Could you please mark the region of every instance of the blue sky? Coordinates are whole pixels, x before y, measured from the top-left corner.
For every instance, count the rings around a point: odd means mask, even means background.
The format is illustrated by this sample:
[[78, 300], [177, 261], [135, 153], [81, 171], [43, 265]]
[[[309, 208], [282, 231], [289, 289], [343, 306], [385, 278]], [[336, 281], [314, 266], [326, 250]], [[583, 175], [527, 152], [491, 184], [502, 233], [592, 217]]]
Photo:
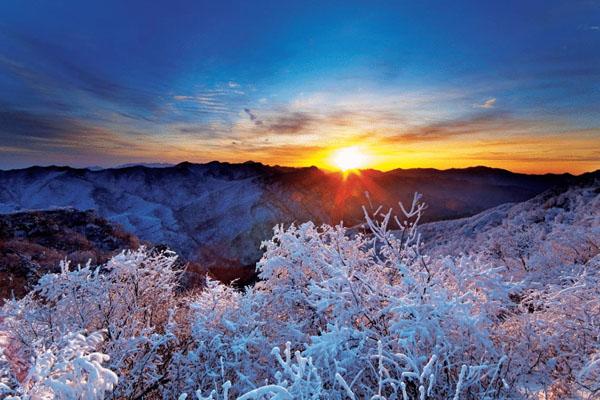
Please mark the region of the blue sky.
[[271, 164], [327, 166], [327, 157], [337, 146], [360, 145], [370, 157], [372, 166], [384, 168], [419, 166], [449, 167], [483, 164], [525, 171], [582, 171], [600, 167], [600, 1], [315, 2], [100, 1], [34, 1], [4, 0], [0, 5], [0, 168], [24, 167], [33, 164], [109, 165], [149, 161], [241, 161], [252, 159]]

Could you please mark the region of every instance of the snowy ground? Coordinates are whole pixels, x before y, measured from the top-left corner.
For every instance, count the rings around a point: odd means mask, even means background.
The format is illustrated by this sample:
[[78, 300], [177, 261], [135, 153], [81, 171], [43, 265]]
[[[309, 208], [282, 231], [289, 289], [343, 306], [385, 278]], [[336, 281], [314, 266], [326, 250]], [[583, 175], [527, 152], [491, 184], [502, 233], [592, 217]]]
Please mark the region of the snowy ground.
[[[142, 249], [114, 257], [101, 273], [92, 266], [73, 268], [63, 264], [61, 273], [45, 275], [30, 295], [3, 305], [2, 337], [8, 353], [0, 362], [1, 391], [15, 398], [127, 398], [266, 399], [455, 399], [595, 399], [600, 395], [600, 181], [589, 180], [567, 189], [552, 190], [524, 203], [503, 206], [466, 219], [427, 225], [421, 237], [417, 226], [424, 209], [419, 200], [405, 207], [399, 226], [390, 213], [368, 213], [369, 234], [349, 233], [345, 228], [309, 223], [276, 228], [273, 239], [264, 243], [264, 256], [257, 265], [262, 281], [242, 292], [210, 280], [203, 291], [178, 294], [174, 254], [151, 254]], [[14, 359], [25, 360], [26, 377], [15, 365]], [[19, 343], [17, 353], [10, 344]], [[429, 242], [421, 247], [420, 237]]]

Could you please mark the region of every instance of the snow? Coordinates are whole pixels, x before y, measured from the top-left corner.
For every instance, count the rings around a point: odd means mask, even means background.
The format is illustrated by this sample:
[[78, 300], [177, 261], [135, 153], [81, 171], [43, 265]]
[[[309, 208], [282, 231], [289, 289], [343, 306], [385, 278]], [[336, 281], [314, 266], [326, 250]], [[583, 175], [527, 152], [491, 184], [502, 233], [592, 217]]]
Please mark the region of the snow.
[[[47, 169], [31, 178], [18, 175], [12, 178], [0, 175], [0, 186], [5, 192], [0, 194], [0, 212], [71, 207], [81, 210], [94, 209], [103, 217], [122, 226], [126, 230], [151, 243], [165, 243], [189, 259], [218, 262], [222, 259], [236, 260], [240, 266], [254, 264], [260, 257], [259, 244], [268, 234], [275, 222], [296, 218], [286, 216], [276, 194], [266, 198], [264, 188], [258, 176], [223, 176], [211, 174], [207, 167], [184, 172], [160, 175], [163, 169], [154, 168], [142, 173], [134, 167], [118, 170], [87, 171], [83, 170], [56, 171]], [[212, 250], [205, 257], [202, 253], [203, 249]]]
[[553, 176], [529, 176], [488, 169], [391, 171], [387, 173], [366, 171], [358, 178], [351, 176], [342, 183], [335, 174], [327, 174], [314, 168], [291, 168], [269, 167], [257, 163], [234, 164], [220, 163], [198, 164], [183, 163], [175, 166], [160, 168], [140, 166], [102, 170], [74, 169], [66, 167], [35, 167], [22, 170], [0, 171], [0, 212], [68, 207], [84, 210], [92, 209], [105, 219], [121, 224], [128, 231], [145, 240], [155, 243], [166, 244], [187, 259], [222, 268], [254, 265], [260, 258], [259, 242], [269, 238], [274, 224], [312, 221], [317, 223], [343, 219], [353, 224], [361, 221], [360, 205], [365, 202], [364, 191], [373, 189], [372, 200], [395, 204], [396, 199], [408, 198], [414, 190], [426, 190], [431, 207], [426, 216], [433, 219], [467, 215], [503, 202], [526, 199], [565, 177]]
[[[45, 275], [24, 299], [8, 301], [3, 307], [0, 336], [6, 354], [0, 357], [0, 391], [14, 398], [77, 398], [284, 399], [447, 399], [592, 398], [600, 393], [600, 252], [598, 246], [600, 223], [600, 190], [597, 182], [564, 190], [550, 192], [523, 203], [503, 206], [471, 218], [428, 226], [422, 235], [418, 224], [426, 208], [417, 195], [410, 206], [401, 205], [402, 215], [396, 219], [390, 210], [365, 210], [365, 232], [350, 232], [343, 226], [317, 225], [311, 222], [274, 227], [272, 238], [263, 243], [264, 254], [257, 267], [261, 281], [241, 291], [209, 279], [203, 290], [178, 293], [178, 273], [173, 268], [177, 255], [169, 251], [157, 254], [143, 248], [118, 255], [105, 266], [72, 266], [64, 262], [60, 273]], [[15, 372], [16, 357], [26, 364], [26, 376]], [[437, 245], [427, 243], [427, 236], [441, 239]]]

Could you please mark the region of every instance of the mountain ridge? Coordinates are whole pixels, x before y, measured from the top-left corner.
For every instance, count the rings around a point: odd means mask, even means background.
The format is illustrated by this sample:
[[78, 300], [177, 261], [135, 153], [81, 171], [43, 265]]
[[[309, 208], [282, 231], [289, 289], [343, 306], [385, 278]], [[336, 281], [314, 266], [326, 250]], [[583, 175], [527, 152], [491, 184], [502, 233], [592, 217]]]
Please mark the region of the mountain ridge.
[[72, 207], [83, 210], [93, 209], [102, 217], [120, 225], [126, 230], [152, 243], [165, 243], [188, 259], [200, 262], [209, 267], [252, 267], [261, 256], [260, 243], [271, 237], [273, 225], [309, 221], [337, 224], [342, 220], [349, 226], [362, 222], [362, 205], [380, 205], [396, 209], [398, 201], [409, 202], [414, 192], [421, 192], [430, 206], [423, 222], [466, 217], [506, 202], [524, 201], [558, 184], [568, 183], [579, 178], [569, 174], [529, 175], [485, 167], [443, 170], [427, 169], [394, 170], [386, 172], [368, 170], [346, 176], [314, 167], [293, 167], [271, 166], [252, 161], [239, 164], [213, 161], [203, 164], [184, 162], [170, 167], [158, 168], [143, 166], [94, 170], [64, 166], [38, 167], [0, 171], [0, 213], [22, 210]]
[[[108, 167], [94, 166], [78, 167], [67, 165], [49, 164], [51, 165], [33, 165], [25, 167], [13, 168], [0, 168], [0, 172], [19, 171], [33, 169], [86, 170], [95, 172], [109, 170], [118, 170], [134, 168], [160, 169], [189, 166], [205, 166], [218, 164], [223, 166], [254, 165], [281, 170], [290, 170], [317, 169], [329, 174], [341, 174], [341, 172], [327, 169], [320, 168], [314, 165], [306, 166], [285, 166], [277, 164], [273, 165], [251, 160], [240, 162], [232, 162], [213, 160], [212, 161], [200, 162], [182, 161], [178, 163], [126, 163]], [[531, 173], [512, 171], [504, 168], [485, 166], [487, 165], [474, 165], [461, 168], [454, 167], [446, 168], [423, 167], [405, 168], [400, 167], [387, 170], [383, 170], [372, 168], [358, 169], [359, 172], [371, 172], [385, 174], [391, 173], [397, 171], [407, 172], [414, 171], [448, 172], [463, 171], [467, 172], [486, 171], [504, 172], [505, 173], [529, 176], [566, 176], [575, 177], [595, 172], [600, 170], [589, 171], [581, 174], [572, 174], [568, 172], [557, 173], [551, 172], [536, 174], [538, 173]]]

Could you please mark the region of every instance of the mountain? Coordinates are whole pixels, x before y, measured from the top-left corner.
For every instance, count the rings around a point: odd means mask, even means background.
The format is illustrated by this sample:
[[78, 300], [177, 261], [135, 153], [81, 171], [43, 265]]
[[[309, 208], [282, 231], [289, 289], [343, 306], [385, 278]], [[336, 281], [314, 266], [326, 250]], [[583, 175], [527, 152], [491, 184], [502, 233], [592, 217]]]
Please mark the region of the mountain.
[[253, 162], [234, 164], [215, 162], [196, 164], [185, 162], [174, 166], [159, 168], [136, 166], [100, 170], [78, 169], [67, 167], [34, 167], [18, 170], [0, 171], [0, 214], [24, 210], [70, 207], [82, 210], [95, 210], [98, 214], [144, 240], [166, 244], [188, 259], [195, 260], [210, 268], [240, 268], [254, 265], [261, 255], [260, 243], [271, 236], [274, 224], [308, 221], [336, 223], [342, 219], [347, 226], [362, 222], [362, 205], [396, 207], [398, 200], [407, 202], [415, 191], [421, 192], [430, 206], [426, 213], [426, 221], [432, 221], [469, 216], [503, 203], [524, 201], [556, 185], [572, 181], [575, 177], [568, 175], [527, 175], [483, 167], [444, 170], [426, 169], [399, 169], [386, 172], [368, 170], [346, 176], [321, 170], [315, 167], [303, 168], [268, 166]]
[[472, 255], [498, 266], [504, 266], [512, 278], [540, 282], [552, 282], [557, 270], [576, 264], [584, 264], [600, 253], [600, 171], [581, 176], [569, 185], [558, 185], [522, 203], [508, 203], [489, 209], [471, 217], [447, 221], [432, 222], [419, 227], [427, 253], [431, 256], [445, 256]]
[[[34, 286], [40, 277], [47, 273], [60, 271], [60, 261], [67, 259], [74, 265], [85, 265], [88, 261], [93, 265], [102, 265], [112, 257], [123, 250], [135, 250], [142, 244], [153, 251], [159, 252], [166, 250], [166, 246], [142, 241], [137, 237], [104, 219], [91, 210], [81, 211], [70, 208], [39, 211], [28, 211], [5, 214], [0, 214], [0, 300], [13, 296], [20, 298]], [[207, 271], [202, 266], [179, 257], [176, 264], [177, 269], [185, 270], [180, 280], [181, 288], [186, 289], [197, 287], [204, 284]], [[231, 282], [233, 272], [244, 283], [248, 282], [252, 277], [242, 271], [218, 271], [213, 276], [225, 282]]]
[[[116, 256], [96, 275], [89, 267], [45, 275], [25, 298], [0, 306], [0, 376], [2, 394], [25, 393], [32, 376], [44, 383], [47, 357], [66, 358], [52, 374], [74, 370], [90, 359], [104, 369], [87, 369], [87, 376], [112, 373], [113, 398], [182, 398], [181, 393], [209, 393], [215, 385], [210, 375], [215, 370], [225, 377], [242, 375], [250, 379], [232, 379], [233, 395], [267, 393], [285, 372], [273, 369], [280, 350], [290, 355], [293, 342], [299, 364], [319, 354], [306, 377], [308, 391], [292, 392], [290, 399], [316, 393], [327, 399], [338, 397], [342, 373], [361, 382], [348, 385], [347, 397], [370, 398], [378, 395], [384, 378], [400, 383], [406, 398], [417, 398], [427, 385], [435, 398], [451, 398], [464, 393], [470, 398], [549, 398], [592, 398], [598, 391], [598, 328], [600, 321], [600, 172], [596, 172], [552, 188], [524, 202], [501, 205], [471, 217], [425, 224], [421, 230], [427, 247], [422, 258], [411, 240], [402, 242], [395, 232], [355, 235], [344, 227], [316, 226], [312, 222], [276, 231], [258, 265], [261, 280], [252, 290], [238, 291], [209, 279], [201, 291], [181, 291], [173, 255], [142, 249]], [[27, 240], [48, 248], [24, 253], [36, 256], [58, 248], [70, 252], [90, 242], [101, 249], [126, 244], [90, 212], [58, 210], [42, 212], [23, 212], [3, 216], [3, 235], [10, 240]], [[383, 351], [390, 371], [363, 374], [364, 367]], [[76, 347], [92, 331], [105, 336], [89, 336], [96, 347]], [[475, 382], [464, 388], [460, 380], [475, 370]], [[152, 371], [149, 380], [141, 380], [137, 371]], [[71, 358], [92, 351], [96, 358]]]
[[36, 283], [38, 278], [48, 272], [57, 272], [61, 260], [67, 258], [74, 264], [85, 264], [89, 259], [92, 264], [102, 264], [120, 250], [137, 248], [140, 244], [139, 239], [133, 235], [125, 232], [114, 226], [90, 211], [83, 212], [72, 209], [58, 209], [49, 211], [22, 212], [0, 215], [0, 299], [7, 298], [13, 294], [17, 297], [21, 297]]
[[[163, 163], [158, 162], [154, 163], [128, 163], [119, 165], [114, 168], [126, 168], [136, 166], [144, 166], [150, 168], [161, 168], [170, 167], [174, 166], [174, 164], [168, 163]], [[100, 168], [103, 169], [105, 168]]]

